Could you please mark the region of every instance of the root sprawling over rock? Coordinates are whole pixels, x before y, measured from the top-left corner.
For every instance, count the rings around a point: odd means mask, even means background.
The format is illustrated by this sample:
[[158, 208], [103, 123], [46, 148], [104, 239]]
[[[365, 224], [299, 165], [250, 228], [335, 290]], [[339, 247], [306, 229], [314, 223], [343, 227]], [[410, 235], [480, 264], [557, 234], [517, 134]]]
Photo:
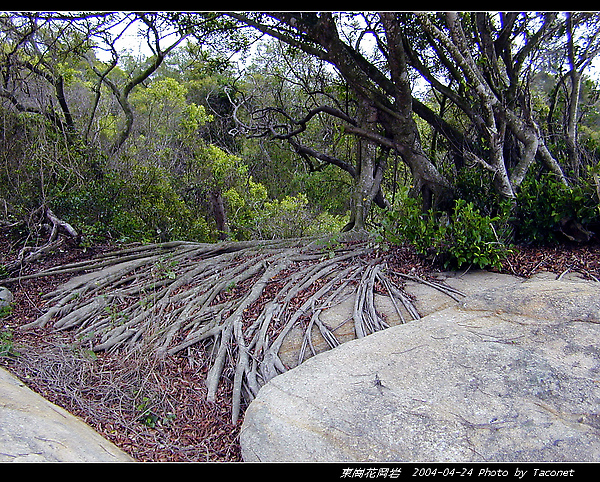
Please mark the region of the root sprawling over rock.
[[[47, 309], [39, 318], [21, 328], [27, 330], [51, 325], [55, 330], [74, 330], [82, 347], [95, 351], [144, 351], [161, 359], [200, 347], [210, 354], [211, 365], [206, 377], [207, 399], [214, 400], [221, 378], [233, 380], [232, 423], [239, 419], [242, 401], [251, 401], [267, 381], [288, 369], [277, 356], [283, 340], [294, 326], [301, 325], [308, 335], [315, 325], [331, 348], [339, 345], [335, 333], [319, 321], [319, 312], [340, 302], [349, 288], [355, 291], [353, 318], [356, 336], [361, 337], [387, 327], [385, 320], [378, 314], [373, 301], [375, 292], [389, 296], [397, 307], [403, 306], [413, 319], [420, 317], [402, 288], [402, 281], [407, 278], [430, 283], [389, 264], [390, 257], [369, 240], [343, 241], [318, 238], [289, 240], [238, 242], [211, 244], [176, 242], [142, 246], [105, 253], [87, 261], [58, 267], [33, 275], [39, 276], [73, 272], [72, 279], [45, 296]], [[309, 334], [301, 350], [312, 349]], [[452, 296], [457, 295], [436, 283], [437, 288]]]

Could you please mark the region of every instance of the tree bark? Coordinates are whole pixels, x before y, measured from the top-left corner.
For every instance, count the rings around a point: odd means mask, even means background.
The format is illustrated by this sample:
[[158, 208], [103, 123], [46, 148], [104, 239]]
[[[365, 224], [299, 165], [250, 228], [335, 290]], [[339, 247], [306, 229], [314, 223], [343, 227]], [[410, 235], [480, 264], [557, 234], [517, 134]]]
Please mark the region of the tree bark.
[[210, 202], [212, 207], [215, 220], [216, 224], [216, 228], [218, 235], [218, 240], [226, 240], [229, 235], [229, 229], [226, 211], [222, 195], [220, 191], [210, 191], [209, 196]]
[[[464, 92], [453, 92], [447, 97], [469, 117], [479, 137], [485, 140], [486, 151], [481, 152], [469, 151], [465, 153], [468, 158], [480, 164], [493, 174], [493, 183], [496, 190], [503, 198], [513, 199], [532, 162], [538, 157], [562, 181], [566, 183], [562, 170], [545, 145], [539, 127], [533, 118], [529, 104], [527, 86], [519, 76], [524, 64], [524, 60], [554, 26], [555, 15], [548, 13], [539, 29], [533, 33], [520, 50], [514, 51], [510, 39], [510, 30], [514, 25], [514, 17], [508, 18], [496, 41], [492, 41], [492, 24], [484, 14], [475, 14], [476, 24], [469, 33], [476, 38], [484, 52], [483, 57], [475, 57], [463, 27], [461, 17], [456, 13], [450, 12], [445, 14], [446, 29], [442, 30], [433, 24], [427, 14], [417, 14], [417, 19], [429, 36], [431, 46], [437, 51], [440, 58], [452, 59], [452, 63], [446, 66], [459, 85], [463, 86]], [[513, 136], [520, 142], [517, 161], [505, 158], [506, 141]], [[414, 64], [436, 89], [443, 94], [449, 94], [448, 89], [431, 79], [428, 70], [415, 61]]]
[[412, 90], [408, 73], [408, 64], [399, 23], [395, 17], [395, 13], [385, 12], [379, 14], [385, 29], [387, 45], [387, 53], [391, 79], [394, 87], [394, 113], [399, 115], [383, 114], [385, 130], [390, 133], [403, 159], [410, 169], [413, 177], [413, 192], [422, 194], [423, 206], [425, 210], [439, 206], [447, 199], [450, 188], [448, 183], [428, 158], [422, 148], [418, 128], [413, 116]]
[[569, 12], [567, 15], [567, 55], [570, 68], [569, 76], [570, 82], [570, 89], [567, 115], [566, 132], [565, 139], [569, 166], [573, 176], [576, 178], [579, 176], [579, 158], [577, 146], [577, 121], [579, 106], [579, 100], [581, 89], [581, 73], [578, 71], [575, 58], [575, 52], [573, 36], [573, 29], [572, 16]]

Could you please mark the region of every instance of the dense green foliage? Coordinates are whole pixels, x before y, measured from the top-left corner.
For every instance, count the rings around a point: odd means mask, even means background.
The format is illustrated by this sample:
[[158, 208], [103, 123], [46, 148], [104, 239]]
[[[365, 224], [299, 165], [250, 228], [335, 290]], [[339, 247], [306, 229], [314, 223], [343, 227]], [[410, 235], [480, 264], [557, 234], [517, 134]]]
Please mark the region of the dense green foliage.
[[591, 177], [574, 185], [566, 186], [548, 173], [539, 177], [531, 175], [524, 181], [515, 203], [499, 200], [495, 192], [489, 192], [486, 199], [483, 191], [466, 189], [477, 177], [467, 174], [459, 181], [464, 197], [458, 197], [450, 213], [429, 211], [424, 214], [417, 199], [405, 198], [399, 202], [399, 208], [390, 211], [383, 217], [381, 235], [389, 242], [410, 244], [421, 254], [438, 260], [447, 268], [458, 268], [473, 264], [481, 268], [499, 267], [506, 254], [520, 244], [529, 244], [546, 246], [560, 243], [589, 241], [589, 237], [600, 227], [600, 208], [597, 179]]
[[[34, 15], [5, 14], [1, 17], [3, 86], [0, 92], [0, 221], [31, 220], [31, 213], [43, 205], [83, 233], [82, 243], [184, 240], [209, 241], [224, 239], [280, 238], [339, 232], [347, 224], [358, 187], [361, 160], [368, 155], [387, 162], [379, 193], [393, 206], [385, 212], [373, 206], [371, 213], [372, 227], [381, 224], [381, 233], [390, 242], [412, 244], [421, 254], [435, 258], [448, 268], [497, 266], [512, 245], [522, 243], [545, 244], [573, 240], [564, 229], [569, 222], [585, 233], [595, 233], [600, 223], [598, 170], [599, 160], [600, 119], [598, 83], [581, 69], [576, 150], [564, 126], [570, 118], [573, 92], [559, 48], [570, 38], [558, 27], [538, 51], [539, 58], [527, 58], [527, 78], [514, 87], [527, 94], [531, 117], [543, 131], [549, 151], [566, 174], [567, 184], [556, 176], [540, 156], [534, 158], [510, 199], [498, 186], [498, 173], [486, 157], [492, 150], [492, 139], [473, 119], [484, 116], [485, 104], [477, 99], [467, 77], [456, 91], [429, 88], [420, 98], [435, 122], [422, 115], [418, 123], [423, 149], [447, 181], [452, 195], [435, 209], [424, 211], [420, 191], [411, 192], [415, 174], [403, 164], [401, 153], [368, 148], [366, 141], [348, 134], [344, 116], [360, 119], [364, 114], [347, 81], [315, 57], [279, 42], [265, 41], [243, 68], [227, 60], [224, 53], [250, 45], [254, 35], [241, 29], [231, 36], [233, 20], [216, 15], [136, 14], [130, 18], [145, 22], [145, 36], [152, 51], [146, 58], [115, 50], [111, 57], [97, 58], [94, 41], [101, 44], [103, 25], [120, 25], [117, 13], [75, 19], [91, 31], [87, 42], [79, 30], [62, 28], [61, 17], [44, 19], [33, 35], [26, 29]], [[413, 56], [427, 42], [406, 22], [403, 33], [416, 49], [408, 53], [411, 65], [433, 85], [432, 76], [445, 67], [432, 50], [418, 62]], [[458, 155], [441, 136], [440, 121], [460, 133], [476, 154], [476, 160]], [[501, 148], [512, 170], [524, 155], [520, 137], [508, 134]], [[321, 105], [325, 99], [345, 116], [317, 114], [304, 124], [296, 120]], [[595, 54], [595, 45], [580, 31], [581, 56]], [[362, 28], [359, 14], [346, 35], [357, 42]], [[534, 29], [538, 16], [524, 12], [522, 29]], [[598, 30], [596, 16], [582, 16], [590, 32]], [[302, 136], [290, 144], [284, 134], [297, 127]], [[376, 51], [364, 53], [375, 67], [383, 62]], [[431, 28], [445, 29], [441, 16], [432, 16]], [[480, 68], [494, 70], [492, 62], [481, 53]], [[465, 29], [477, 28], [469, 14], [463, 16]], [[177, 38], [165, 48], [165, 39]]]
[[417, 252], [441, 264], [444, 268], [455, 269], [473, 265], [480, 268], [499, 267], [509, 249], [508, 241], [504, 236], [507, 219], [499, 216], [493, 217], [481, 215], [473, 203], [458, 198], [449, 214], [431, 211], [423, 213], [415, 199], [406, 198], [398, 210], [391, 211], [383, 218], [382, 231], [383, 239], [395, 243], [407, 243], [413, 246]]
[[598, 201], [596, 184], [593, 180], [581, 180], [576, 184], [568, 186], [556, 181], [551, 175], [544, 175], [539, 178], [531, 176], [525, 180], [517, 200], [515, 228], [516, 239], [525, 242], [541, 245], [554, 244], [565, 241], [565, 235], [561, 233], [561, 225], [567, 221], [579, 223], [586, 230], [591, 229], [595, 230], [600, 224], [600, 205]]

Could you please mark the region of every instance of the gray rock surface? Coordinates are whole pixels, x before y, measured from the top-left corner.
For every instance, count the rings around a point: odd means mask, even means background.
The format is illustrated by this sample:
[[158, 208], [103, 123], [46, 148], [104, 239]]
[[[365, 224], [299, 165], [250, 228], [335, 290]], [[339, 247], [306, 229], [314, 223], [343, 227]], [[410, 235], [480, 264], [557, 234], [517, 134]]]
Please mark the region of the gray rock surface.
[[9, 306], [13, 301], [13, 295], [10, 290], [9, 290], [5, 287], [0, 286], [0, 308], [7, 306]]
[[51, 403], [25, 386], [22, 382], [4, 369], [0, 368], [0, 462], [134, 462], [132, 458], [101, 436], [81, 420], [63, 409]]
[[420, 286], [423, 319], [394, 327], [361, 339], [348, 341], [335, 349], [318, 354], [266, 384], [246, 412], [240, 439], [244, 461], [346, 461], [475, 462], [600, 461], [600, 284], [565, 276], [560, 282], [545, 275], [525, 281], [517, 278], [475, 271], [462, 277], [450, 274], [444, 281], [468, 295], [459, 303], [426, 291]]

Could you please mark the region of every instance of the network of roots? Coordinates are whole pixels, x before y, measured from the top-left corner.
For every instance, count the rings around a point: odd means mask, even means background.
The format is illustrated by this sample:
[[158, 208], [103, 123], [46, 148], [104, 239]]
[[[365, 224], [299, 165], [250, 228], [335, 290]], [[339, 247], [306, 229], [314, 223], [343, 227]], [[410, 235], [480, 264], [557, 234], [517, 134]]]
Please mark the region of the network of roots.
[[[37, 319], [22, 329], [32, 329], [50, 324], [56, 330], [74, 330], [81, 346], [94, 351], [141, 350], [161, 358], [172, 356], [191, 347], [201, 346], [210, 353], [211, 364], [206, 380], [208, 401], [214, 398], [224, 371], [233, 374], [232, 421], [239, 417], [241, 399], [252, 400], [262, 385], [289, 368], [282, 363], [279, 353], [283, 341], [292, 328], [300, 326], [304, 329], [304, 342], [299, 354], [300, 363], [308, 350], [313, 350], [310, 333], [316, 328], [331, 349], [340, 343], [335, 332], [320, 321], [319, 313], [354, 295], [353, 321], [356, 336], [361, 337], [388, 327], [385, 319], [376, 310], [373, 294], [377, 292], [390, 297], [402, 321], [418, 320], [419, 314], [402, 288], [403, 281], [409, 278], [426, 283], [430, 282], [390, 267], [387, 256], [370, 242], [332, 242], [322, 239], [298, 239], [293, 240], [238, 242], [211, 244], [179, 242], [142, 246], [103, 254], [88, 261], [57, 267], [36, 276], [73, 272], [73, 278], [52, 292], [45, 294], [47, 310]], [[434, 285], [451, 296], [455, 296], [446, 286]]]

